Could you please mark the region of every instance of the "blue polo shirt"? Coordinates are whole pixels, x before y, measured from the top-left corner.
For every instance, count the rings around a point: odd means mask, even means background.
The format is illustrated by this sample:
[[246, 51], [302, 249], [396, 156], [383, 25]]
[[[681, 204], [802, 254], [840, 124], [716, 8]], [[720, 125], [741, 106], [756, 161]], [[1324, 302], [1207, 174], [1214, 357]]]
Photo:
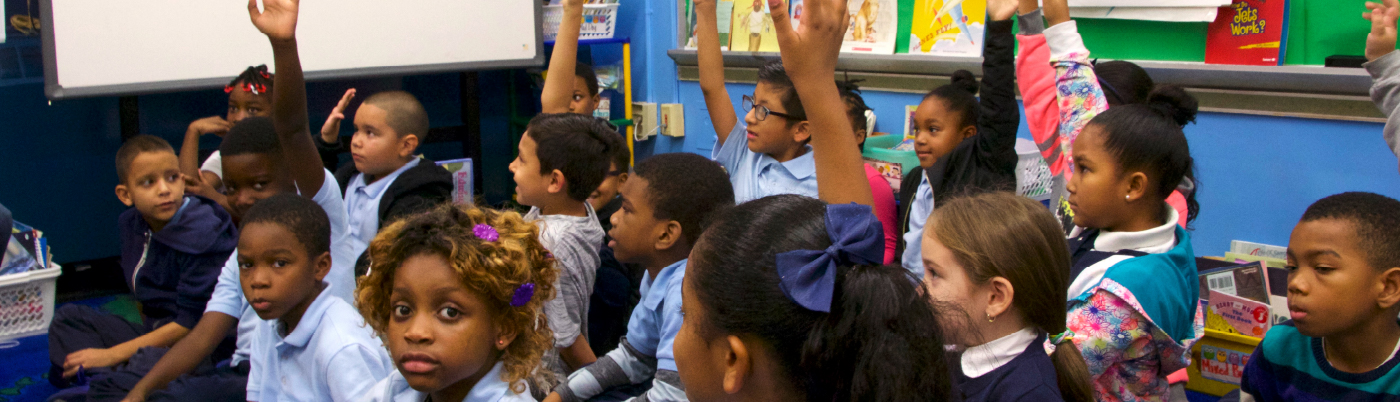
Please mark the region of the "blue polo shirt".
[[[346, 208], [338, 185], [334, 177], [330, 172], [323, 169], [325, 176], [323, 185], [312, 199], [327, 213], [330, 222], [332, 265], [325, 281], [333, 286], [325, 291], [348, 302], [354, 302], [353, 293], [355, 286], [353, 275], [353, 265], [359, 256], [348, 239]], [[231, 360], [232, 365], [249, 359], [249, 340], [253, 338], [254, 330], [261, 321], [248, 305], [247, 301], [242, 292], [237, 261], [237, 250], [229, 258], [222, 270], [210, 299], [206, 305], [205, 312], [219, 312], [239, 319], [237, 344], [237, 348]]]
[[[514, 393], [501, 377], [503, 363], [497, 362], [490, 371], [475, 384], [462, 402], [534, 402], [527, 385], [523, 393]], [[362, 402], [423, 402], [428, 398], [427, 394], [411, 388], [404, 377], [399, 371], [395, 370], [390, 376], [374, 386]]]
[[262, 321], [252, 344], [253, 351], [247, 391], [250, 399], [260, 401], [347, 401], [359, 399], [392, 371], [392, 364], [381, 342], [366, 324], [357, 310], [344, 300], [331, 294], [332, 284], [312, 302], [295, 328], [287, 334], [280, 320]]
[[921, 254], [921, 248], [923, 232], [927, 221], [934, 209], [935, 203], [928, 178], [925, 172], [916, 190], [915, 198], [910, 203], [908, 215], [908, 231], [902, 235], [906, 245], [902, 257], [902, 266], [910, 271], [918, 278], [924, 278], [924, 269]]
[[810, 146], [806, 146], [806, 151], [800, 156], [786, 162], [779, 162], [771, 156], [754, 152], [748, 148], [747, 125], [740, 120], [735, 126], [725, 142], [713, 150], [712, 158], [726, 169], [733, 185], [736, 204], [772, 195], [785, 194], [797, 194], [814, 198], [818, 197], [814, 160]]
[[363, 252], [376, 235], [379, 229], [379, 216], [380, 202], [387, 188], [405, 171], [417, 166], [422, 159], [415, 157], [400, 168], [370, 184], [365, 184], [365, 175], [361, 173], [355, 175], [349, 182], [346, 189], [345, 200], [348, 216], [348, 227], [349, 237], [355, 248]]
[[646, 273], [640, 288], [641, 299], [639, 304], [635, 307], [628, 324], [627, 340], [632, 347], [642, 354], [656, 357], [658, 370], [677, 371], [673, 350], [674, 340], [681, 327], [682, 321], [681, 309], [682, 301], [681, 289], [688, 260], [681, 260], [659, 271], [655, 278], [650, 278], [650, 272]]

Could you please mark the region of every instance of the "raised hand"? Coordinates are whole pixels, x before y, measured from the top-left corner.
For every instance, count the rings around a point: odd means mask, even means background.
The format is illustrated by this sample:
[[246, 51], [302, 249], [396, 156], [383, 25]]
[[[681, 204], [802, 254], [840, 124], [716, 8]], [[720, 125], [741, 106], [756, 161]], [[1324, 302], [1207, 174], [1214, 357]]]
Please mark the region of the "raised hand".
[[849, 17], [845, 0], [817, 0], [804, 3], [805, 9], [800, 33], [792, 29], [790, 17], [785, 2], [781, 0], [768, 0], [785, 70], [795, 82], [799, 76], [808, 77], [834, 77], [835, 68], [842, 41], [849, 24]]
[[1371, 2], [1366, 3], [1367, 12], [1363, 13], [1363, 17], [1371, 22], [1371, 29], [1367, 37], [1365, 55], [1368, 61], [1373, 61], [1395, 50], [1397, 38], [1397, 17], [1400, 17], [1400, 1], [1394, 0], [1385, 0], [1383, 4]]
[[289, 40], [294, 39], [298, 15], [299, 0], [262, 0], [263, 6], [260, 12], [258, 5], [258, 0], [249, 0], [248, 7], [251, 20], [258, 29], [272, 40]]
[[1002, 21], [1007, 20], [1014, 16], [1017, 11], [1019, 4], [1019, 0], [987, 0], [987, 10], [990, 21]]
[[339, 141], [340, 122], [345, 118], [344, 112], [350, 102], [356, 94], [356, 89], [352, 88], [345, 92], [342, 98], [334, 108], [321, 129], [321, 137], [323, 141], [329, 144], [333, 144]]
[[194, 121], [189, 125], [187, 133], [195, 133], [199, 135], [215, 134], [221, 137], [231, 128], [231, 124], [221, 116], [211, 116]]

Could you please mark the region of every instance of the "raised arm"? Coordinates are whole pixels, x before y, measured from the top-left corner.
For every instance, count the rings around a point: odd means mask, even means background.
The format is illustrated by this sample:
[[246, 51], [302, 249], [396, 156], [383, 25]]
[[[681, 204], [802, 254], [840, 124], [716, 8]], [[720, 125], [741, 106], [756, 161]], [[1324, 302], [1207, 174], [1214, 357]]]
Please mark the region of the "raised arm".
[[564, 0], [563, 5], [563, 16], [560, 23], [541, 97], [542, 113], [568, 113], [575, 78], [575, 70], [577, 62], [577, 51], [583, 12], [583, 0]]
[[[1096, 116], [1108, 108], [1108, 104], [1089, 59], [1089, 51], [1085, 47], [1074, 22], [1070, 19], [1066, 0], [1045, 0], [1044, 5], [1045, 18], [1051, 26], [1045, 30], [1046, 40], [1050, 48], [1051, 62], [1056, 71], [1056, 85], [1060, 125], [1059, 132], [1062, 150], [1067, 166], [1073, 166], [1071, 147], [1079, 132]], [[1073, 173], [1071, 169], [1065, 171], [1067, 177]]]
[[988, 4], [989, 21], [987, 25], [983, 69], [983, 81], [980, 98], [979, 129], [982, 134], [977, 136], [984, 159], [1015, 164], [1014, 147], [1020, 120], [1019, 108], [1015, 98], [1014, 38], [1011, 17], [1015, 14], [1017, 5], [1016, 0], [990, 0]]
[[200, 163], [198, 154], [200, 138], [206, 134], [216, 134], [221, 136], [231, 128], [231, 124], [220, 116], [211, 116], [194, 121], [188, 126], [178, 159], [180, 171], [185, 175], [199, 177], [200, 173]]
[[723, 57], [720, 49], [716, 7], [717, 0], [695, 0], [697, 53], [700, 84], [710, 118], [717, 136], [717, 146], [722, 145], [739, 120], [735, 111], [725, 85]]
[[1059, 116], [1055, 86], [1055, 70], [1049, 63], [1050, 55], [1044, 34], [1045, 23], [1037, 0], [1018, 0], [1018, 25], [1020, 33], [1017, 37], [1019, 53], [1016, 62], [1016, 80], [1022, 96], [1025, 107], [1025, 116], [1030, 134], [1037, 145], [1043, 158], [1047, 163], [1053, 175], [1060, 175], [1068, 166], [1063, 155], [1063, 148], [1058, 130]]
[[1389, 117], [1383, 131], [1385, 140], [1395, 154], [1400, 157], [1400, 113], [1396, 110], [1400, 108], [1400, 58], [1394, 55], [1397, 38], [1396, 26], [1397, 18], [1400, 14], [1400, 3], [1395, 0], [1387, 0], [1382, 4], [1370, 2], [1366, 3], [1368, 11], [1362, 15], [1371, 22], [1371, 30], [1367, 37], [1365, 54], [1368, 60], [1365, 67], [1373, 78], [1373, 84], [1370, 91], [1373, 101], [1380, 110]]
[[786, 6], [782, 0], [770, 0], [769, 4], [773, 18], [784, 66], [807, 113], [812, 133], [810, 142], [816, 167], [819, 199], [831, 204], [855, 203], [870, 206], [874, 204], [852, 128], [835, 83], [835, 68], [842, 39], [850, 21], [845, 0], [807, 0], [801, 32], [794, 32]]
[[259, 12], [257, 0], [249, 0], [248, 9], [253, 24], [268, 37], [273, 50], [276, 72], [273, 85], [273, 120], [290, 173], [304, 197], [313, 198], [325, 182], [325, 169], [310, 133], [304, 76], [300, 62], [295, 34], [298, 15], [299, 0], [263, 0], [263, 10]]

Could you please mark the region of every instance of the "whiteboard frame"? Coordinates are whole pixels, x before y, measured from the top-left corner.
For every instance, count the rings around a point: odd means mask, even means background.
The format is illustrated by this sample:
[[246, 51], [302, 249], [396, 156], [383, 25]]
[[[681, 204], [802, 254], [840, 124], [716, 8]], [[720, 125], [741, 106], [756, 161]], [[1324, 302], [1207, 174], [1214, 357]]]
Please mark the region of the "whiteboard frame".
[[[234, 77], [166, 81], [141, 83], [65, 88], [58, 84], [55, 40], [52, 25], [52, 0], [40, 0], [41, 35], [44, 72], [44, 92], [49, 100], [70, 99], [105, 96], [125, 96], [219, 88], [223, 87]], [[310, 81], [341, 79], [353, 79], [439, 73], [534, 67], [543, 66], [545, 59], [543, 41], [543, 7], [540, 1], [531, 0], [534, 4], [535, 56], [531, 58], [419, 65], [413, 66], [375, 67], [314, 71], [305, 71], [305, 80]]]

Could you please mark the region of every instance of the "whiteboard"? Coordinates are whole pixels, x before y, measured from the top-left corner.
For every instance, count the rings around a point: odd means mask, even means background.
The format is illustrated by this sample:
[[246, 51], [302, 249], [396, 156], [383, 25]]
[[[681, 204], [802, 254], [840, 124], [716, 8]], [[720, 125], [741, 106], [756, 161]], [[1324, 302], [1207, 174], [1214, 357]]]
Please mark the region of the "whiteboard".
[[[250, 65], [274, 65], [268, 39], [251, 24], [245, 0], [41, 0], [42, 32], [46, 95], [51, 99], [112, 95], [125, 95], [221, 87]], [[307, 79], [352, 78], [543, 65], [541, 2], [534, 0], [302, 0], [297, 31], [301, 59]]]

